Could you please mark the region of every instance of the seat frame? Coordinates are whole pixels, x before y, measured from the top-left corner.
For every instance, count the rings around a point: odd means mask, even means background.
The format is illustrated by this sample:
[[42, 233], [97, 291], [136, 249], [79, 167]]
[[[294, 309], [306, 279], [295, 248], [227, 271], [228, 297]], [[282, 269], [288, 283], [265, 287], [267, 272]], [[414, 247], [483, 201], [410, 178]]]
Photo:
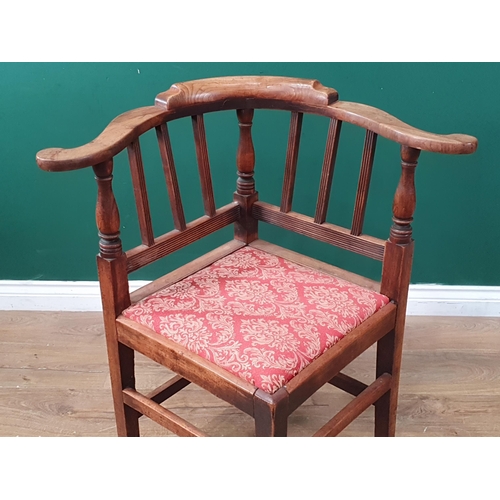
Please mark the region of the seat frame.
[[[478, 141], [470, 136], [456, 134], [443, 136], [418, 130], [377, 109], [362, 104], [339, 101], [337, 92], [315, 81], [276, 77], [225, 77], [181, 83], [158, 95], [154, 106], [136, 109], [116, 118], [95, 141], [79, 148], [42, 150], [37, 156], [37, 164], [46, 171], [66, 171], [92, 166], [98, 186], [96, 217], [100, 240], [97, 261], [117, 430], [119, 436], [139, 436], [139, 418], [145, 415], [180, 436], [204, 436], [202, 431], [161, 405], [165, 401], [192, 382], [253, 417], [257, 436], [286, 436], [288, 416], [322, 386], [329, 383], [356, 397], [318, 431], [314, 436], [335, 436], [372, 404], [375, 408], [375, 436], [394, 436], [406, 309], [414, 246], [411, 225], [416, 203], [414, 173], [421, 150], [450, 154], [467, 154], [475, 151]], [[358, 326], [273, 394], [269, 394], [163, 336], [122, 316], [125, 309], [148, 295], [188, 276], [246, 245], [251, 246], [350, 281], [386, 295], [391, 301]], [[253, 177], [255, 156], [251, 132], [254, 108], [290, 110], [291, 119], [281, 203], [279, 207], [259, 200]], [[362, 231], [376, 144], [378, 134], [400, 143], [402, 172], [393, 203], [393, 223], [387, 241], [365, 235]], [[203, 118], [204, 113], [236, 108], [240, 132], [236, 163], [238, 175], [233, 202], [217, 210], [214, 200]], [[341, 126], [343, 120], [365, 128], [366, 134], [352, 225], [349, 229], [325, 222]], [[330, 124], [315, 216], [311, 217], [291, 211], [303, 113], [319, 114], [330, 118]], [[379, 283], [264, 241], [258, 238], [258, 221], [266, 222], [360, 254], [382, 261], [382, 275]], [[185, 220], [167, 126], [168, 121], [188, 116], [192, 118], [205, 215], [189, 224]], [[155, 127], [175, 226], [173, 231], [155, 238], [153, 232], [139, 142], [140, 135]], [[233, 240], [130, 294], [128, 274], [230, 224], [235, 224]], [[127, 147], [142, 239], [141, 245], [126, 252], [121, 247], [119, 214], [112, 188], [113, 157]], [[177, 374], [171, 379], [145, 396], [136, 390], [134, 360], [135, 350]], [[367, 385], [341, 372], [347, 365], [376, 342], [377, 346], [375, 381]]]

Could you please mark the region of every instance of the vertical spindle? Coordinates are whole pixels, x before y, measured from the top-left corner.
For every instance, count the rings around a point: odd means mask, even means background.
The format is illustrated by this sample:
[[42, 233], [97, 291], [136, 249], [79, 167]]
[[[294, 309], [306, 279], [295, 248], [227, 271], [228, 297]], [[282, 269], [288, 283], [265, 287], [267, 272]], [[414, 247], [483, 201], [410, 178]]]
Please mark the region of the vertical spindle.
[[285, 169], [280, 210], [282, 212], [287, 213], [291, 211], [296, 174], [301, 132], [303, 117], [303, 113], [292, 112], [291, 119], [288, 142], [285, 165]]
[[373, 131], [367, 130], [366, 133], [359, 178], [352, 224], [351, 229], [351, 234], [358, 236], [362, 233], [363, 224], [364, 220], [368, 196], [377, 139], [377, 135]]
[[167, 124], [164, 123], [156, 128], [157, 137], [167, 188], [175, 228], [180, 231], [186, 229], [186, 225], [185, 218], [176, 171], [174, 161]]
[[198, 165], [205, 214], [211, 217], [215, 215], [216, 211], [213, 189], [211, 175], [210, 166], [203, 115], [196, 115], [192, 117], [192, 120]]
[[154, 244], [154, 236], [149, 205], [145, 176], [139, 139], [135, 139], [127, 148], [135, 200], [142, 242], [145, 245], [150, 246]]
[[336, 158], [340, 136], [342, 122], [333, 118], [330, 122], [322, 170], [314, 223], [321, 224], [325, 222], [328, 209], [329, 200], [335, 165]]

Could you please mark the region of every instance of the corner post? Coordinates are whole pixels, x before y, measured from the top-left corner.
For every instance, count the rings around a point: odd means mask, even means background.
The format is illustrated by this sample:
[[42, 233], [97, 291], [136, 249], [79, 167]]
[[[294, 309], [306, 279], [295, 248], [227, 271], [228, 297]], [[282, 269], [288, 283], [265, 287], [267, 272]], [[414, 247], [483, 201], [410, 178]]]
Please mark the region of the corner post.
[[398, 305], [394, 329], [377, 342], [376, 378], [385, 373], [392, 375], [392, 384], [391, 389], [375, 403], [375, 436], [395, 436], [396, 416], [398, 396], [407, 301], [410, 281], [414, 247], [411, 224], [416, 205], [416, 195], [414, 177], [420, 150], [401, 145], [401, 164], [402, 170], [400, 180], [395, 193], [393, 204], [393, 222], [390, 232], [389, 240], [386, 244], [383, 264], [381, 286], [381, 293], [387, 296]]
[[134, 351], [128, 347], [118, 342], [115, 320], [122, 311], [130, 305], [126, 259], [120, 238], [120, 219], [117, 205], [112, 188], [113, 159], [93, 166], [98, 189], [98, 193], [96, 209], [96, 220], [98, 231], [100, 252], [97, 258], [97, 263], [103, 309], [103, 316], [114, 405], [118, 436], [139, 436], [139, 426], [138, 421], [140, 414], [123, 403], [123, 388], [135, 388], [134, 359]]

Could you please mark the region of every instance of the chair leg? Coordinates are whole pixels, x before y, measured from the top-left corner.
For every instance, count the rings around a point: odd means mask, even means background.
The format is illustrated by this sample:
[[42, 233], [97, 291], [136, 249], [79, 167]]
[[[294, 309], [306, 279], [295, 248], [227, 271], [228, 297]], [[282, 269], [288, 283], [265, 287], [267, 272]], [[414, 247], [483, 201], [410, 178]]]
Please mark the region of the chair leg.
[[140, 435], [139, 430], [139, 421], [140, 413], [124, 404], [122, 391], [126, 387], [135, 388], [134, 359], [134, 350], [118, 342], [113, 346], [108, 346], [108, 353], [110, 374], [113, 397], [115, 416], [118, 436], [123, 437], [137, 437]]
[[398, 332], [396, 328], [390, 332], [377, 342], [376, 376], [378, 377], [384, 373], [388, 373], [392, 375], [392, 388], [379, 399], [375, 404], [375, 436], [380, 437], [395, 437], [400, 372], [402, 355], [403, 331]]
[[[125, 405], [123, 399], [123, 388], [135, 388], [134, 350], [118, 341], [115, 319], [120, 312], [130, 305], [130, 298], [128, 292], [126, 261], [125, 253], [121, 253], [118, 257], [111, 259], [103, 258], [100, 254], [97, 258], [97, 262], [103, 308], [103, 318], [111, 382], [118, 436], [139, 436], [139, 425], [138, 421], [140, 414], [135, 410]], [[122, 250], [120, 240], [111, 239], [114, 251]], [[110, 232], [109, 228], [100, 229], [101, 236]], [[115, 229], [111, 237], [116, 238]], [[105, 178], [107, 183], [111, 178]], [[115, 248], [118, 240], [118, 250]]]
[[288, 409], [288, 393], [284, 387], [272, 395], [261, 390], [257, 390], [254, 396], [254, 407], [255, 433], [257, 437], [287, 437]]

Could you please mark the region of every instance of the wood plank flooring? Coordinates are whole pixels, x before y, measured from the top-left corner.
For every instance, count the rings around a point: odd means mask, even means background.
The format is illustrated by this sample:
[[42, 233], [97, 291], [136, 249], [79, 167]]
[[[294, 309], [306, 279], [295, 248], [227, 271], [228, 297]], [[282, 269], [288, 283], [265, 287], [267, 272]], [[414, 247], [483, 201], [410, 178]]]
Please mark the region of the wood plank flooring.
[[[115, 436], [115, 428], [103, 331], [100, 313], [9, 312], [0, 311], [0, 436]], [[397, 436], [500, 436], [500, 318], [408, 317], [401, 382]], [[167, 407], [192, 422], [210, 435], [221, 436], [252, 436], [254, 431], [253, 421], [250, 417], [222, 402], [196, 386], [190, 385], [167, 402]], [[321, 390], [289, 417], [289, 432], [291, 436], [311, 436], [353, 397], [329, 385]], [[147, 392], [169, 379], [169, 371], [138, 355], [138, 389]], [[373, 378], [375, 353], [373, 347], [344, 371], [368, 384]], [[371, 408], [342, 432], [341, 436], [370, 436], [373, 432], [373, 409]], [[169, 432], [143, 417], [141, 421], [141, 434], [148, 436], [169, 436]]]

